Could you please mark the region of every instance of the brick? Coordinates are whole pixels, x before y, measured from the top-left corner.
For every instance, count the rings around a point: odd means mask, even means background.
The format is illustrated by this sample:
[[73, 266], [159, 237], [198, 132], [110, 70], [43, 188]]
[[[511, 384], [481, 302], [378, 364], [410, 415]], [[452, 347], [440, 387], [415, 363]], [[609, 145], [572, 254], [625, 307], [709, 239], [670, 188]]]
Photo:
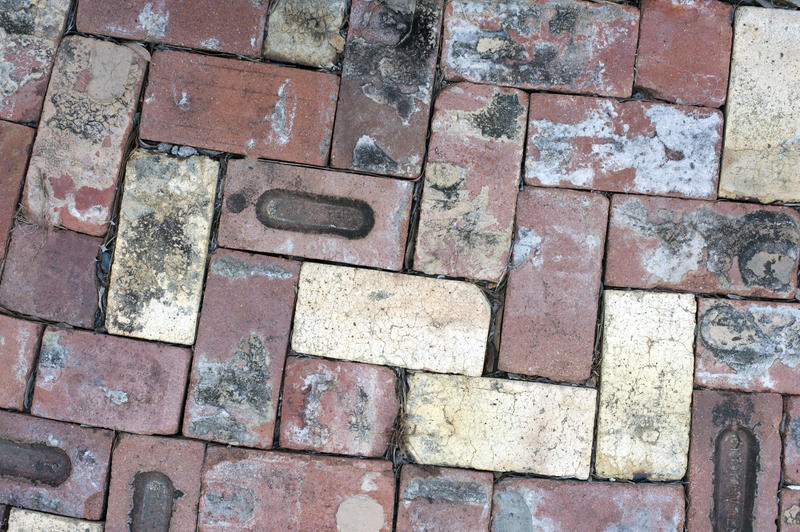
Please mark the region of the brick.
[[54, 419], [144, 434], [171, 434], [177, 432], [191, 353], [186, 349], [83, 331], [48, 327], [44, 332], [31, 409], [32, 414]]
[[694, 355], [693, 351], [696, 305], [693, 295], [649, 292], [628, 292], [608, 290], [604, 294], [604, 313], [595, 470], [598, 477], [640, 480], [679, 480], [685, 475], [689, 440], [690, 418]]
[[338, 77], [326, 73], [176, 51], [164, 50], [154, 53], [143, 109], [140, 134], [141, 138], [248, 155], [318, 165], [326, 165], [338, 89]]
[[477, 286], [462, 282], [306, 262], [302, 265], [293, 327], [292, 348], [295, 352], [332, 358], [442, 372], [482, 375], [490, 316], [489, 302]]
[[410, 182], [245, 159], [228, 161], [224, 199], [220, 221], [219, 241], [222, 246], [368, 266], [385, 269], [400, 270], [403, 266], [413, 186]]
[[199, 531], [216, 530], [315, 530], [321, 531], [356, 530], [389, 532], [392, 528], [394, 493], [394, 480], [390, 462], [280, 453], [216, 447], [209, 447], [203, 473], [203, 488], [200, 502], [198, 527]]
[[[0, 503], [87, 519], [100, 519], [103, 514], [104, 490], [114, 434], [110, 431], [90, 428], [18, 414], [0, 411], [0, 452], [4, 458], [0, 462]], [[41, 468], [43, 462], [47, 469]], [[10, 457], [16, 458], [12, 463]]]
[[106, 41], [76, 36], [64, 37], [58, 52], [27, 174], [23, 200], [26, 215], [42, 224], [58, 225], [77, 231], [97, 236], [105, 234], [109, 223], [119, 173], [131, 129], [149, 55], [142, 47], [117, 45]]
[[32, 371], [37, 350], [37, 346], [42, 329], [42, 325], [7, 316], [0, 315], [0, 367], [7, 369], [0, 377], [0, 408], [23, 409], [27, 383]]
[[77, 11], [77, 30], [83, 32], [107, 35], [119, 38], [150, 42], [161, 42], [173, 45], [254, 57], [259, 57], [269, 2], [264, 0], [228, 0], [223, 3], [212, 0], [195, 0], [189, 3], [178, 0], [162, 0], [155, 2], [144, 0], [129, 0], [122, 2], [111, 0], [96, 0], [79, 3]]
[[74, 326], [89, 328], [93, 326], [98, 298], [96, 283], [96, 257], [102, 243], [101, 239], [66, 231], [41, 229], [30, 225], [19, 223], [13, 231], [0, 286], [0, 305], [17, 312], [53, 321], [64, 322]]
[[197, 508], [200, 492], [201, 471], [206, 447], [200, 442], [167, 438], [122, 434], [114, 448], [105, 528], [106, 532], [136, 530], [194, 530], [197, 518]]
[[103, 532], [103, 523], [77, 519], [16, 508], [12, 508], [9, 515], [8, 526], [8, 532], [28, 532], [34, 530], [38, 532]]
[[71, 0], [31, 0], [24, 2], [5, 3], [0, 10], [0, 36], [0, 70], [3, 74], [0, 78], [0, 118], [17, 122], [36, 122], [39, 117], [56, 50], [71, 4]]
[[679, 532], [684, 530], [684, 489], [679, 485], [623, 484], [537, 479], [508, 478], [500, 481], [494, 489], [492, 532], [509, 532], [513, 530], [653, 530]]
[[511, 242], [525, 131], [528, 97], [521, 91], [465, 83], [447, 87], [439, 93], [434, 113], [425, 176], [414, 262], [414, 269], [428, 273], [498, 282], [506, 270]]
[[292, 261], [218, 249], [212, 255], [209, 268], [192, 364], [192, 372], [184, 415], [183, 432], [186, 436], [228, 443], [267, 448], [272, 446], [275, 421], [300, 265]]
[[5, 246], [16, 215], [17, 204], [24, 177], [29, 154], [34, 138], [35, 130], [27, 127], [9, 122], [0, 121], [0, 153], [2, 157], [0, 161], [0, 263], [2, 263], [5, 253]]
[[419, 176], [422, 167], [438, 51], [439, 34], [444, 0], [422, 0], [387, 3], [368, 0], [353, 0], [351, 4], [348, 37], [345, 49], [339, 100], [331, 154], [331, 166], [412, 178]]
[[785, 397], [784, 409], [785, 413], [785, 439], [783, 455], [784, 457], [784, 475], [785, 483], [790, 484], [800, 485], [800, 396]]
[[491, 84], [576, 93], [590, 93], [628, 98], [631, 94], [640, 13], [633, 7], [607, 3], [599, 4], [575, 0], [511, 0], [507, 2], [484, 2], [476, 0], [456, 0], [448, 3], [445, 15], [442, 69], [447, 80], [466, 80]]
[[598, 300], [601, 284], [601, 272], [609, 202], [603, 195], [573, 191], [526, 188], [520, 193], [517, 204], [517, 234], [514, 242], [512, 264], [508, 277], [498, 369], [512, 373], [542, 376], [555, 381], [585, 382], [590, 376], [593, 359]]
[[137, 149], [127, 162], [125, 186], [120, 209], [120, 217], [108, 290], [106, 326], [110, 333], [181, 344], [193, 344], [203, 285], [219, 168], [219, 162], [198, 155], [183, 160]]
[[264, 45], [264, 55], [270, 59], [327, 68], [334, 67], [344, 49], [345, 41], [342, 32], [347, 4], [346, 0], [279, 0], [269, 17], [266, 39]]
[[791, 209], [724, 202], [716, 203], [651, 197], [613, 196], [608, 234], [605, 281], [607, 285], [637, 288], [668, 288], [703, 293], [737, 294], [748, 297], [793, 298], [797, 286], [798, 243], [800, 239], [800, 217]]
[[405, 408], [404, 446], [407, 452], [418, 463], [498, 471], [510, 471], [588, 479], [593, 437], [596, 390], [524, 381], [417, 373], [409, 376]]
[[786, 486], [781, 490], [780, 495], [779, 530], [782, 532], [796, 532], [800, 531], [800, 489], [796, 486], [790, 487]]
[[800, 202], [800, 174], [796, 171], [800, 163], [800, 101], [795, 97], [800, 90], [800, 12], [792, 10], [765, 9], [750, 7], [736, 9], [734, 40], [728, 98], [726, 109], [726, 130], [719, 193], [722, 198], [752, 198], [762, 202]]
[[716, 195], [723, 126], [723, 114], [716, 110], [637, 101], [620, 102], [603, 98], [550, 94], [532, 94], [531, 98], [525, 173], [525, 183], [536, 185], [713, 199]]
[[396, 394], [397, 377], [390, 368], [356, 363], [327, 361], [318, 359], [290, 357], [287, 361], [284, 379], [280, 429], [280, 439], [281, 447], [338, 454], [378, 457], [386, 453], [395, 419], [399, 410], [399, 401]]
[[412, 532], [428, 532], [454, 530], [465, 532], [484, 532], [489, 528], [493, 477], [492, 473], [433, 467], [423, 467], [410, 464], [402, 466], [399, 500], [397, 508], [397, 530]]
[[694, 394], [692, 413], [692, 435], [689, 461], [687, 530], [708, 530], [713, 529], [775, 531], [778, 508], [776, 501], [780, 479], [780, 436], [778, 432], [782, 414], [782, 402], [779, 394], [750, 394], [697, 390]]

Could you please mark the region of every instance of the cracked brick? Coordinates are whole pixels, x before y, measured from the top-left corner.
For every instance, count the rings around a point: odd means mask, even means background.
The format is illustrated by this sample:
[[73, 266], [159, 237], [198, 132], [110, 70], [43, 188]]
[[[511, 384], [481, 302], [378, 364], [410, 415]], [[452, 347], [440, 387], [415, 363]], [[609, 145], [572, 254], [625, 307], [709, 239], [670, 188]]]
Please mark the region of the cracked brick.
[[34, 129], [9, 122], [0, 121], [0, 152], [3, 156], [0, 160], [0, 263], [2, 263], [5, 253], [5, 246], [17, 212], [17, 203], [24, 178], [29, 155], [35, 133]]
[[23, 409], [28, 380], [32, 371], [37, 350], [37, 346], [42, 330], [42, 325], [7, 316], [0, 315], [0, 366], [7, 370], [0, 378], [0, 408]]

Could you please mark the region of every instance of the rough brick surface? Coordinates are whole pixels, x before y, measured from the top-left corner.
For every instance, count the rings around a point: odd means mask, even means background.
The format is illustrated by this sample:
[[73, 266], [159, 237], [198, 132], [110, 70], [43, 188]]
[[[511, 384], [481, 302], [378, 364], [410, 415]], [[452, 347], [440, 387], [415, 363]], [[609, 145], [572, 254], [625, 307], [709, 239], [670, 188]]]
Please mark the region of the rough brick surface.
[[143, 108], [140, 136], [146, 139], [200, 147], [259, 157], [265, 157], [310, 164], [323, 165], [327, 162], [338, 89], [338, 76], [262, 63], [256, 63], [183, 52], [164, 50], [154, 54]]
[[77, 519], [17, 508], [12, 508], [8, 520], [8, 532], [103, 532], [104, 528], [103, 523]]
[[411, 182], [337, 172], [245, 159], [228, 162], [218, 241], [222, 246], [396, 270], [400, 270], [403, 265], [413, 186]]
[[24, 402], [28, 379], [33, 368], [40, 334], [42, 329], [42, 325], [6, 316], [0, 314], [0, 368], [5, 368], [0, 377], [0, 408], [10, 408], [22, 410]]
[[780, 532], [796, 532], [800, 531], [800, 489], [796, 486], [792, 488], [785, 487], [781, 492], [780, 497], [779, 528]]
[[784, 408], [785, 414], [784, 453], [784, 478], [786, 484], [800, 485], [800, 396], [794, 396], [785, 398]]
[[274, 426], [297, 283], [299, 264], [291, 261], [218, 249], [212, 256], [207, 277], [183, 425], [183, 432], [186, 436], [268, 449], [272, 445]]
[[377, 532], [389, 532], [392, 528], [394, 493], [394, 480], [390, 461], [364, 460], [209, 447], [205, 461], [198, 523], [200, 531], [217, 530], [309, 530], [322, 531], [365, 530]]
[[723, 293], [754, 297], [793, 298], [797, 285], [798, 243], [800, 239], [800, 217], [795, 210], [736, 203], [714, 203], [674, 199], [630, 196], [613, 196], [608, 234], [605, 283], [614, 286], [641, 288], [668, 288], [704, 293]]
[[592, 366], [605, 234], [608, 215], [608, 201], [603, 195], [573, 191], [527, 188], [519, 194], [517, 205], [516, 234], [506, 293], [498, 369], [512, 373], [542, 376], [557, 381], [582, 382], [589, 378]]
[[524, 181], [529, 184], [711, 199], [715, 198], [722, 140], [723, 114], [715, 110], [636, 101], [618, 102], [612, 99], [550, 94], [532, 94], [531, 99]]
[[186, 349], [77, 330], [68, 330], [49, 327], [44, 332], [31, 409], [32, 414], [50, 418], [131, 432], [168, 434], [175, 433], [178, 427], [190, 355]]
[[0, 264], [5, 256], [5, 245], [15, 218], [20, 191], [23, 181], [28, 158], [35, 133], [34, 129], [9, 122], [0, 121], [0, 163]]
[[267, 58], [319, 67], [333, 67], [344, 49], [345, 40], [341, 33], [347, 5], [346, 0], [278, 0], [269, 17], [264, 48], [264, 54]]

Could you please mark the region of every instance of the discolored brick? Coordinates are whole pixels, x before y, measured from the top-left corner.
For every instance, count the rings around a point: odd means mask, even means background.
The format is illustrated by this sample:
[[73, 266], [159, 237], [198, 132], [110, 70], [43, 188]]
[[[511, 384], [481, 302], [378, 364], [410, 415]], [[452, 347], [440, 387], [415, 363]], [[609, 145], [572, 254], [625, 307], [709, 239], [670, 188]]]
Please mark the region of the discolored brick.
[[[783, 472], [785, 483], [788, 484], [800, 485], [800, 396], [792, 396], [784, 398], [784, 448], [783, 452], [784, 460], [784, 467]], [[800, 525], [800, 521], [796, 524]]]
[[8, 532], [28, 532], [32, 531], [43, 532], [103, 532], [104, 528], [103, 523], [83, 520], [16, 508], [12, 508], [8, 520]]
[[32, 371], [37, 350], [37, 346], [42, 329], [42, 325], [3, 315], [0, 315], [0, 368], [6, 368], [5, 372], [0, 375], [0, 408], [23, 409], [28, 380]]
[[780, 532], [796, 532], [800, 531], [800, 487], [794, 486], [785, 486], [780, 493], [779, 528]]
[[264, 54], [267, 58], [319, 67], [333, 67], [344, 50], [345, 41], [342, 31], [347, 4], [346, 0], [278, 0], [269, 17], [266, 39], [264, 46]]
[[5, 246], [15, 218], [19, 196], [32, 143], [34, 138], [35, 130], [27, 127], [9, 122], [0, 121], [0, 164], [0, 264], [5, 256]]

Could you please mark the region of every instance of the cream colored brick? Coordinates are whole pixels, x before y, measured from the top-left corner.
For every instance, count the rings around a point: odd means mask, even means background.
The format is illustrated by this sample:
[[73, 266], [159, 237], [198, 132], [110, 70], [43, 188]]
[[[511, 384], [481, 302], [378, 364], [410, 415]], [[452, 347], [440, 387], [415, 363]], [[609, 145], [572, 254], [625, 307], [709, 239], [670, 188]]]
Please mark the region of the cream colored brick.
[[371, 270], [311, 263], [304, 263], [301, 269], [291, 348], [296, 352], [332, 358], [442, 372], [480, 375], [483, 367], [490, 317], [489, 303], [478, 287], [464, 282], [429, 278]]
[[102, 532], [104, 528], [102, 523], [54, 515], [28, 510], [17, 508], [12, 508], [10, 513], [7, 532]]
[[595, 469], [598, 476], [629, 479], [676, 480], [682, 478], [686, 470], [690, 423], [690, 409], [693, 379], [693, 349], [696, 303], [693, 295], [645, 292], [607, 291], [604, 295], [604, 323]]
[[264, 54], [270, 58], [313, 66], [328, 67], [333, 66], [338, 56], [343, 52], [345, 40], [340, 33], [344, 20], [346, 2], [342, 0], [279, 0], [275, 9], [269, 17], [266, 38], [264, 44]]
[[486, 470], [524, 472], [550, 476], [588, 478], [593, 437], [596, 393], [594, 389], [521, 381], [419, 373], [410, 376], [406, 404], [405, 448], [418, 463], [461, 467]]

